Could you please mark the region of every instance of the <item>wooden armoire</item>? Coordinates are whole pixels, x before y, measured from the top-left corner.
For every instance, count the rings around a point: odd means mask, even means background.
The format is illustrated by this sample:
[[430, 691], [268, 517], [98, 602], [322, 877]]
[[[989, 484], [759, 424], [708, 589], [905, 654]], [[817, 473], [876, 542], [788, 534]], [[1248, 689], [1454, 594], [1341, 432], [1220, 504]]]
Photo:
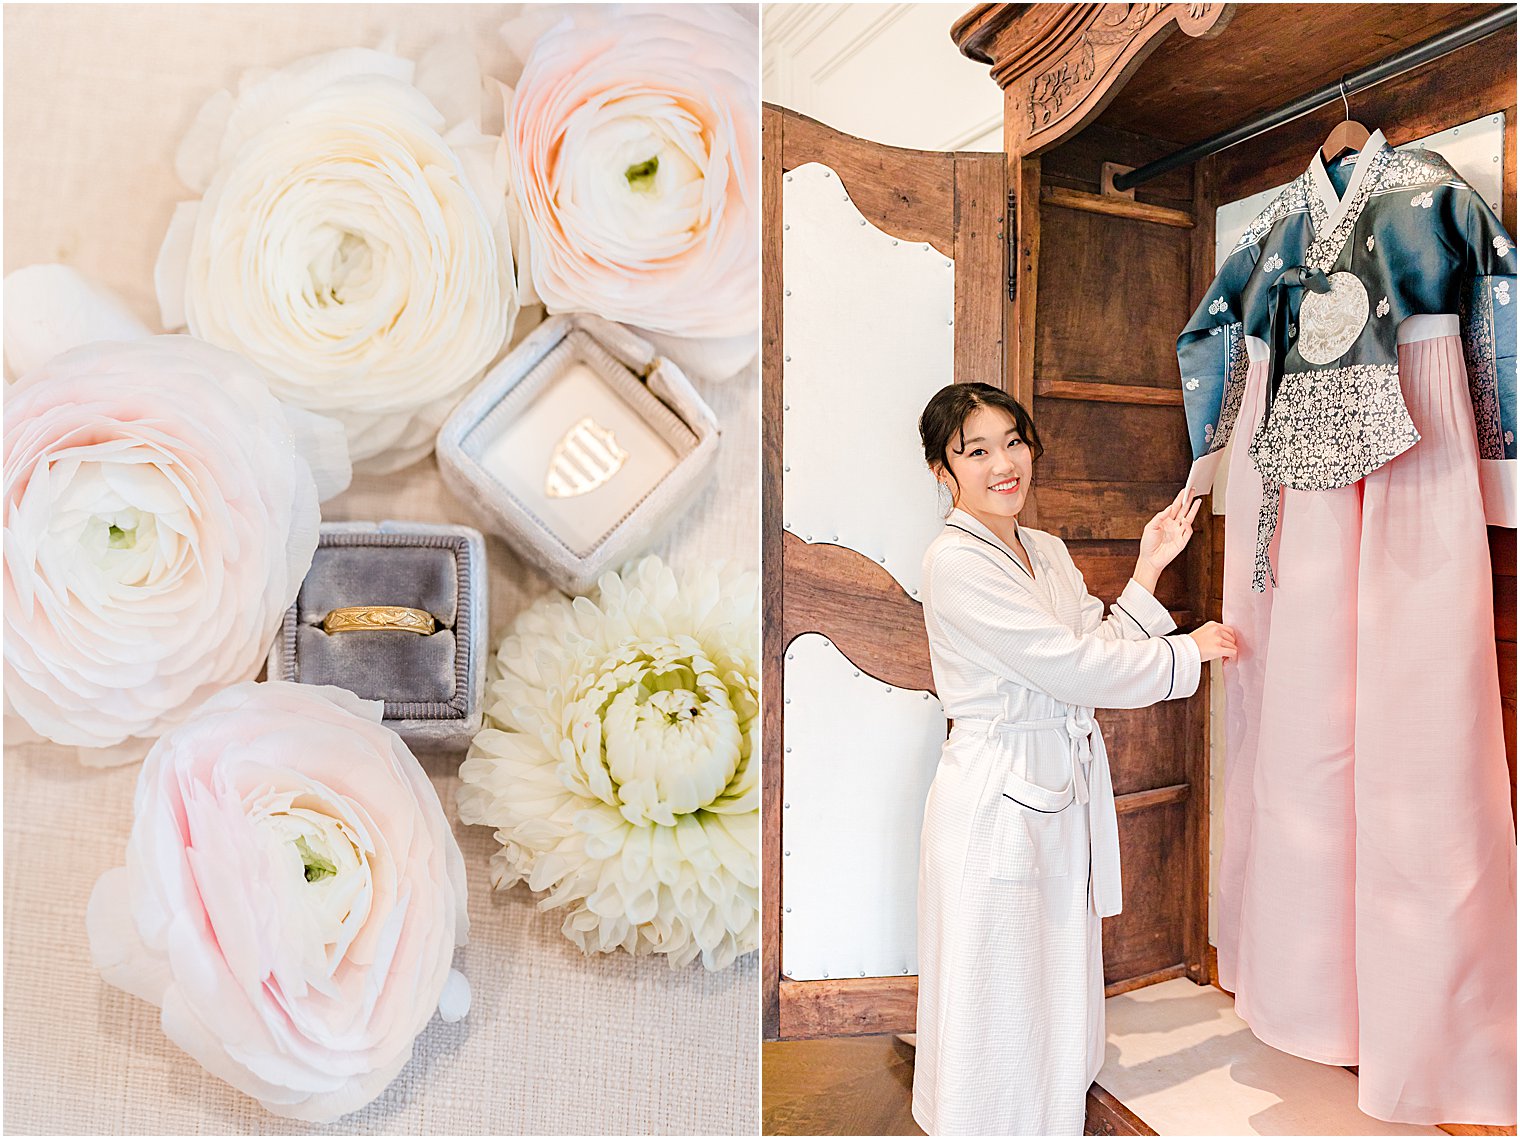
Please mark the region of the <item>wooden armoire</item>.
[[[830, 545], [809, 545], [782, 531], [782, 176], [802, 163], [828, 160], [865, 216], [884, 230], [929, 242], [955, 261], [956, 378], [999, 382], [1032, 410], [1046, 446], [1026, 521], [1063, 538], [1094, 594], [1112, 600], [1125, 584], [1144, 522], [1181, 487], [1190, 466], [1174, 342], [1214, 275], [1216, 208], [1290, 181], [1346, 112], [1339, 101], [1121, 194], [1113, 190], [1112, 173], [1149, 162], [1245, 122], [1494, 10], [1493, 4], [1073, 4], [979, 4], [949, 30], [963, 54], [987, 65], [1004, 94], [1004, 154], [935, 154], [884, 147], [843, 135], [794, 112], [767, 106], [764, 125], [765, 253], [763, 542], [766, 574], [765, 687], [776, 694], [786, 646], [804, 631], [825, 632], [859, 667], [889, 684], [931, 687], [919, 604], [871, 566]], [[1209, 696], [1206, 683], [1194, 698], [1138, 711], [1100, 711], [1113, 760], [1124, 863], [1125, 912], [1104, 924], [1105, 968], [1110, 994], [1184, 975], [1203, 985], [1214, 979], [1209, 942]], [[768, 1039], [913, 1031], [914, 977], [792, 980], [782, 974], [782, 703], [768, 698], [765, 710], [764, 1027]], [[1351, 114], [1398, 145], [1498, 111], [1505, 114], [1501, 217], [1515, 233], [1516, 37], [1512, 26], [1350, 97]], [[1184, 561], [1163, 577], [1161, 597], [1184, 630], [1221, 615], [1223, 526], [1206, 508]], [[1498, 655], [1512, 787], [1515, 767], [1515, 531], [1491, 529]]]

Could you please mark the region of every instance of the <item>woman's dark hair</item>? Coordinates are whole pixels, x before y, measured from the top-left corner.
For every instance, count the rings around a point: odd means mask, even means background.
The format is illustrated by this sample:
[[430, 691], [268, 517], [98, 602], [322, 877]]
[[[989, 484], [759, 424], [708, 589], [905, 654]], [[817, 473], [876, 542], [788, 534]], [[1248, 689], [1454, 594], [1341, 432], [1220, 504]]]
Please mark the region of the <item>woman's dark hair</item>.
[[1037, 459], [1044, 453], [1032, 417], [1022, 405], [1005, 391], [985, 383], [952, 383], [939, 390], [931, 399], [920, 416], [919, 431], [926, 462], [933, 469], [942, 469], [954, 479], [947, 459], [951, 450], [958, 454], [965, 450], [964, 425], [972, 413], [983, 407], [998, 408], [1009, 413], [1020, 437], [1029, 448], [1033, 459]]

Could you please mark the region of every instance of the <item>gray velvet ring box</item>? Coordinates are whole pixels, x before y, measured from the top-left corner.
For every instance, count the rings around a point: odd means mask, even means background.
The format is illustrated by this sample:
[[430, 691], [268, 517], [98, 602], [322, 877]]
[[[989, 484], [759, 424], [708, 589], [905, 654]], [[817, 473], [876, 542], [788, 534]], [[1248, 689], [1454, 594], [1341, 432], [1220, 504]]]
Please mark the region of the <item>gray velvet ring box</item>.
[[[323, 523], [312, 564], [267, 660], [269, 679], [340, 686], [364, 698], [385, 701], [384, 722], [413, 746], [452, 750], [465, 748], [480, 728], [486, 646], [488, 581], [481, 533], [466, 526], [383, 521]], [[439, 627], [426, 637], [403, 629], [326, 633], [321, 623], [331, 609], [360, 605], [399, 605], [431, 612]]]
[[720, 433], [716, 418], [679, 369], [645, 340], [621, 326], [585, 313], [550, 317], [495, 366], [446, 421], [437, 440], [437, 460], [446, 485], [467, 506], [483, 528], [506, 539], [522, 557], [568, 594], [586, 592], [605, 571], [618, 569], [649, 546], [693, 502], [712, 475]]

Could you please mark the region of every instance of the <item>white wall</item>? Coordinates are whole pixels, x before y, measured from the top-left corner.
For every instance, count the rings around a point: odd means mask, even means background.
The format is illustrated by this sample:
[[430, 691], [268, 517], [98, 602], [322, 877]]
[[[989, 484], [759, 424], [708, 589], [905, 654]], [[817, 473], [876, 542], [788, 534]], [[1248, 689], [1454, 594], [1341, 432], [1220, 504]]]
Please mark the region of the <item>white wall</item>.
[[969, 4], [772, 4], [762, 8], [762, 84], [764, 99], [798, 111], [846, 133], [888, 145], [931, 150], [1002, 150], [1002, 93], [990, 77], [990, 68], [963, 57], [949, 37], [951, 24], [968, 10]]

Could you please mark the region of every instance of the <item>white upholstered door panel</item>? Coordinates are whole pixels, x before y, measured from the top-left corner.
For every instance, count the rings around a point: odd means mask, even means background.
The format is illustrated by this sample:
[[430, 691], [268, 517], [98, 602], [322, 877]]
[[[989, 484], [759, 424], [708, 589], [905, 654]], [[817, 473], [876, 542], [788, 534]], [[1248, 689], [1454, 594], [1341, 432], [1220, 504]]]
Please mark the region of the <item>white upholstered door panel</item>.
[[905, 241], [883, 232], [860, 214], [833, 169], [810, 162], [783, 176], [783, 349], [783, 523], [786, 530], [808, 542], [832, 543], [853, 549], [884, 566], [911, 596], [918, 596], [921, 555], [942, 524], [937, 484], [925, 467], [917, 434], [917, 417], [933, 392], [953, 381], [954, 266], [952, 260], [927, 243]]
[[916, 974], [916, 893], [919, 834], [925, 801], [947, 728], [942, 706], [930, 693], [889, 687], [856, 668], [825, 636], [807, 632], [788, 647], [784, 664], [784, 731], [782, 841], [782, 975], [795, 980]]

